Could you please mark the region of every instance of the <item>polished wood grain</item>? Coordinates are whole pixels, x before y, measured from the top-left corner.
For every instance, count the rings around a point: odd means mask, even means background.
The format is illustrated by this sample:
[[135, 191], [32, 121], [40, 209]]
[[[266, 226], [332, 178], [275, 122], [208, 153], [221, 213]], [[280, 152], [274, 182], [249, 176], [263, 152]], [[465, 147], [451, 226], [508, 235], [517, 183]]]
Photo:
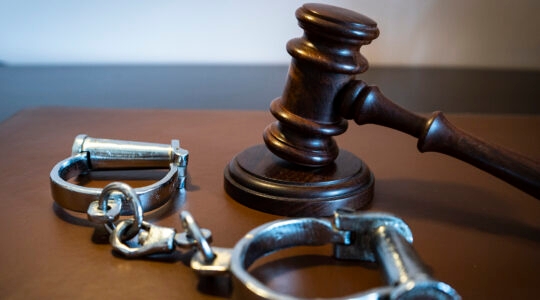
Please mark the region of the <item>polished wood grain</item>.
[[[374, 177], [368, 167], [352, 153], [342, 150], [335, 161], [327, 166], [316, 169], [295, 165], [274, 155], [263, 145], [257, 145], [247, 149], [236, 156], [225, 169], [225, 189], [228, 194], [237, 201], [251, 208], [270, 213], [292, 217], [307, 216], [331, 216], [339, 207], [353, 207], [358, 208], [367, 206], [373, 197]], [[257, 195], [257, 201], [253, 201], [253, 195]]]
[[354, 76], [368, 69], [367, 61], [359, 52], [361, 46], [368, 44], [377, 37], [379, 32], [376, 23], [367, 17], [351, 11], [332, 6], [320, 4], [306, 4], [295, 11], [300, 27], [304, 28], [304, 36], [290, 40], [287, 45], [287, 50], [292, 57], [287, 80], [282, 96], [272, 102], [271, 111], [278, 121], [266, 128], [263, 136], [268, 149], [278, 156], [295, 164], [315, 167], [328, 165], [337, 157], [339, 150], [332, 136], [339, 135], [347, 129], [347, 123], [335, 108], [335, 100], [337, 95]]
[[[284, 216], [330, 216], [336, 208], [345, 207], [360, 209], [369, 204], [373, 196], [374, 179], [369, 167], [359, 158], [339, 148], [333, 137], [345, 132], [349, 124], [335, 108], [334, 100], [346, 84], [367, 69], [367, 60], [359, 53], [360, 47], [370, 43], [379, 33], [376, 23], [366, 16], [333, 6], [318, 4], [305, 4], [296, 11], [296, 17], [305, 34], [301, 37], [290, 40], [287, 45], [287, 51], [293, 57], [282, 96], [271, 102], [270, 110], [277, 120], [265, 128], [263, 138], [267, 149], [260, 145], [246, 150], [234, 157], [225, 171], [225, 190], [235, 199], [246, 206]], [[263, 162], [255, 167], [247, 162]]]
[[[514, 152], [481, 140], [451, 125], [440, 112], [433, 114], [432, 118], [426, 118], [409, 111], [391, 101], [375, 86], [371, 86], [355, 77], [368, 69], [367, 59], [360, 54], [360, 47], [368, 44], [380, 34], [376, 22], [356, 12], [324, 4], [305, 4], [295, 12], [299, 25], [304, 31], [302, 37], [289, 40], [287, 50], [292, 57], [287, 79], [282, 96], [272, 101], [270, 110], [277, 121], [267, 126], [263, 134], [263, 139], [269, 151], [280, 158], [300, 168], [311, 167], [311, 172], [319, 172], [329, 166], [339, 169], [348, 165], [348, 162], [335, 162], [341, 150], [333, 137], [344, 133], [348, 126], [347, 119], [353, 119], [360, 125], [371, 123], [393, 128], [418, 138], [418, 148], [421, 152], [434, 151], [456, 157], [500, 178], [540, 199], [540, 163]], [[337, 206], [312, 196], [309, 187], [296, 189], [296, 182], [291, 182], [289, 174], [293, 169], [269, 161], [264, 168], [236, 168], [240, 159], [244, 161], [261, 160], [247, 149], [235, 157], [225, 172], [225, 187], [231, 196], [247, 206], [287, 216], [293, 211], [295, 216], [324, 216], [323, 211], [329, 212]], [[322, 181], [334, 199], [342, 197], [343, 205], [357, 210], [371, 201], [367, 197], [373, 193], [357, 193], [355, 201], [344, 201], [352, 196], [347, 192], [341, 192], [337, 186], [342, 178], [332, 178]], [[288, 183], [273, 189], [259, 182], [270, 171], [281, 175], [271, 180]], [[371, 189], [373, 180], [362, 181], [358, 191]], [[290, 209], [288, 203], [302, 203], [302, 213]], [[310, 177], [308, 170], [305, 177], [307, 183]], [[283, 198], [283, 194], [290, 194], [289, 198]], [[353, 161], [362, 161], [358, 158], [351, 158]], [[320, 209], [327, 204], [329, 209]]]
[[352, 81], [343, 91], [341, 98], [337, 100], [341, 105], [341, 111], [344, 118], [353, 119], [358, 125], [371, 124], [377, 124], [404, 132], [418, 139], [417, 148], [422, 152], [439, 152], [460, 159], [477, 167], [491, 174], [540, 199], [540, 163], [518, 153], [497, 145], [489, 143], [456, 127], [446, 118], [442, 112], [435, 112], [428, 118], [411, 112], [397, 105], [384, 96], [377, 86], [369, 86], [362, 81]]
[[[87, 220], [87, 215], [59, 209], [52, 200], [48, 177], [53, 165], [70, 155], [73, 140], [77, 134], [86, 133], [95, 137], [165, 143], [174, 138], [180, 139], [182, 147], [190, 151], [186, 192], [175, 195], [164, 208], [145, 214], [145, 220], [157, 225], [181, 229], [180, 211], [188, 210], [202, 227], [212, 230], [214, 247], [231, 247], [254, 227], [281, 217], [249, 208], [232, 199], [223, 189], [223, 170], [233, 157], [261, 140], [261, 129], [274, 120], [269, 111], [110, 109], [54, 107], [25, 109], [0, 125], [0, 222], [3, 242], [0, 248], [0, 299], [96, 299], [96, 295], [105, 299], [225, 299], [216, 281], [202, 281], [189, 267], [189, 254], [180, 249], [171, 255], [138, 260], [122, 258], [112, 252], [111, 247]], [[413, 232], [415, 249], [437, 278], [451, 285], [466, 299], [534, 299], [538, 293], [538, 279], [535, 275], [540, 266], [540, 205], [533, 197], [466, 163], [438, 153], [419, 153], [415, 147], [416, 138], [382, 126], [366, 125], [352, 127], [335, 139], [344, 149], [368, 162], [376, 181], [373, 200], [367, 210], [389, 212], [405, 220]], [[378, 286], [384, 282], [378, 269], [361, 263], [335, 260], [331, 257], [332, 247], [300, 248], [273, 255], [255, 264], [252, 273], [272, 288], [291, 295], [307, 297], [338, 297]], [[461, 128], [540, 160], [540, 115], [448, 114], [448, 119]], [[151, 184], [164, 174], [140, 170], [135, 173], [104, 172], [95, 174], [79, 183], [102, 188], [111, 181], [122, 180], [136, 187]]]

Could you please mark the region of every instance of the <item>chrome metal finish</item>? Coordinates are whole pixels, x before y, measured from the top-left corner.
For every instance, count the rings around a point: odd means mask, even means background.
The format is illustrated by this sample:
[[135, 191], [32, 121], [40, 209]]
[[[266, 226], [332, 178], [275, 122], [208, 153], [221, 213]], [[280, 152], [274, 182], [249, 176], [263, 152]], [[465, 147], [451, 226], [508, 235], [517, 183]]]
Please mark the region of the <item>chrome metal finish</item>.
[[460, 297], [454, 289], [447, 284], [431, 278], [423, 263], [408, 241], [392, 227], [380, 226], [373, 233], [372, 244], [372, 248], [376, 254], [377, 260], [381, 266], [386, 278], [388, 284], [396, 287], [390, 294], [390, 299], [413, 299], [417, 298], [424, 299], [459, 299]]
[[[111, 231], [110, 242], [114, 249], [126, 257], [137, 257], [172, 252], [175, 246], [197, 248], [191, 259], [190, 267], [200, 275], [209, 276], [223, 276], [231, 281], [232, 299], [249, 299], [296, 300], [297, 298], [272, 290], [250, 274], [247, 269], [258, 259], [277, 250], [298, 246], [316, 246], [328, 244], [334, 244], [334, 257], [338, 259], [351, 259], [378, 263], [385, 276], [387, 285], [354, 294], [340, 299], [370, 300], [375, 299], [395, 300], [400, 299], [445, 299], [460, 300], [460, 296], [452, 287], [445, 283], [432, 278], [412, 246], [412, 234], [408, 226], [400, 219], [391, 215], [380, 213], [361, 213], [345, 210], [337, 210], [333, 222], [325, 219], [303, 218], [274, 221], [255, 228], [245, 235], [232, 249], [211, 247], [208, 240], [211, 236], [210, 232], [200, 228], [189, 212], [183, 211], [180, 215], [185, 232], [178, 235], [174, 229], [153, 225], [140, 219], [140, 229], [136, 224], [138, 217], [121, 221], [115, 226], [110, 222], [106, 223], [107, 229]], [[96, 206], [98, 210], [108, 210], [107, 204], [117, 191], [126, 186], [116, 183], [105, 191]], [[128, 193], [125, 199], [131, 199], [131, 203], [136, 203], [137, 195]], [[135, 234], [131, 236], [126, 232], [134, 227]], [[109, 220], [101, 216], [99, 220]]]
[[315, 246], [333, 243], [345, 243], [351, 239], [350, 233], [335, 230], [332, 223], [326, 220], [311, 218], [302, 218], [298, 219], [281, 220], [268, 223], [258, 227], [252, 230], [243, 237], [234, 247], [231, 258], [230, 271], [232, 275], [232, 299], [295, 299], [294, 297], [271, 290], [265, 285], [250, 274], [247, 270], [257, 259], [275, 251], [296, 246]]
[[186, 149], [181, 148], [179, 140], [172, 140], [171, 143], [172, 152], [171, 155], [171, 160], [178, 168], [179, 188], [184, 190], [187, 176], [187, 168], [189, 153]]
[[163, 227], [151, 224], [145, 221], [142, 222], [141, 229], [136, 236], [131, 239], [126, 240], [124, 237], [128, 229], [133, 226], [134, 220], [132, 219], [128, 219], [118, 223], [112, 234], [110, 236], [110, 243], [115, 250], [127, 257], [141, 257], [154, 254], [168, 253], [173, 251], [175, 249], [174, 238], [176, 231], [171, 228]]
[[[144, 211], [153, 210], [163, 205], [177, 189], [185, 186], [186, 171], [188, 159], [188, 151], [180, 148], [178, 140], [173, 140], [171, 145], [91, 138], [85, 135], [79, 135], [75, 139], [72, 149], [72, 156], [56, 164], [51, 171], [50, 178], [52, 196], [57, 203], [64, 208], [79, 212], [86, 212], [91, 202], [98, 200], [102, 189], [85, 187], [70, 183], [68, 179], [97, 170], [148, 168], [169, 168], [169, 172], [160, 180], [151, 185], [135, 189]], [[124, 215], [133, 213], [129, 206], [123, 206], [120, 213]]]
[[232, 249], [215, 247], [211, 247], [210, 244], [211, 232], [206, 229], [200, 228], [190, 213], [184, 210], [180, 215], [185, 232], [182, 234], [177, 234], [175, 240], [178, 246], [186, 247], [187, 246], [195, 247], [199, 250], [192, 257], [190, 265], [192, 269], [196, 271], [199, 275], [208, 276], [218, 276], [228, 274], [231, 258]]
[[[410, 229], [402, 220], [391, 215], [379, 213], [358, 213], [344, 210], [336, 211], [333, 223], [326, 220], [310, 218], [294, 219], [270, 222], [252, 230], [234, 246], [230, 259], [230, 269], [234, 299], [298, 299], [272, 290], [252, 276], [247, 270], [252, 263], [259, 258], [277, 250], [304, 245], [321, 245], [331, 243], [335, 245], [334, 256], [338, 259], [352, 259], [377, 262], [386, 276], [388, 285], [355, 294], [342, 299], [461, 299], [457, 292], [448, 285], [430, 277], [425, 270], [421, 261], [411, 245], [412, 237]], [[196, 255], [192, 261], [192, 267], [197, 260]]]
[[178, 167], [187, 166], [188, 151], [180, 148], [179, 140], [173, 140], [170, 145], [153, 143], [119, 140], [93, 138], [86, 135], [78, 135], [75, 139], [72, 149], [72, 156], [85, 152], [88, 153], [88, 160], [93, 170], [108, 169], [156, 168], [168, 168], [170, 163], [175, 163]]
[[200, 275], [205, 276], [219, 276], [223, 275], [228, 274], [230, 267], [231, 258], [232, 254], [232, 249], [216, 247], [212, 247], [212, 251], [215, 257], [211, 262], [207, 262], [205, 257], [201, 251], [197, 251], [193, 256], [191, 260], [190, 267]]
[[[143, 210], [138, 197], [133, 188], [126, 184], [121, 182], [113, 182], [104, 187], [98, 201], [92, 202], [89, 207], [87, 213], [89, 220], [98, 223], [110, 223], [118, 219], [120, 212], [122, 206], [127, 204], [133, 213], [133, 224], [129, 227], [125, 233], [125, 239], [130, 239], [138, 233], [143, 223]], [[110, 207], [111, 199], [113, 204]]]
[[300, 218], [296, 219], [280, 220], [267, 223], [252, 230], [243, 237], [234, 247], [231, 265], [231, 271], [243, 281], [249, 282], [251, 277], [246, 270], [255, 260], [275, 251], [296, 246], [318, 246], [333, 243], [344, 243], [351, 239], [350, 232], [342, 232], [335, 230], [332, 223], [326, 220], [313, 218]]
[[338, 209], [334, 215], [334, 221], [337, 229], [343, 231], [354, 232], [356, 238], [349, 243], [339, 244], [335, 244], [334, 251], [334, 256], [339, 259], [349, 259], [366, 261], [371, 262], [376, 262], [377, 260], [374, 250], [371, 246], [373, 237], [374, 230], [382, 226], [389, 228], [393, 228], [397, 234], [401, 235], [408, 243], [413, 243], [413, 238], [412, 233], [404, 221], [394, 216], [384, 213], [366, 213], [359, 215], [359, 213], [345, 209]]
[[122, 205], [122, 200], [120, 195], [110, 195], [110, 197], [102, 202], [106, 205], [105, 209], [100, 205], [100, 201], [93, 201], [89, 206], [87, 210], [87, 215], [89, 220], [94, 223], [101, 224], [105, 224], [110, 223], [115, 221], [119, 218]]
[[199, 252], [202, 257], [202, 261], [207, 264], [211, 264], [217, 256], [213, 251], [208, 241], [204, 236], [200, 228], [193, 218], [190, 213], [186, 211], [181, 211], [181, 217], [182, 223], [188, 238], [190, 238], [194, 240]]
[[[197, 239], [196, 241], [191, 235], [189, 235], [187, 231], [182, 232], [178, 233], [175, 236], [175, 243], [180, 247], [185, 248], [196, 247], [197, 243]], [[200, 228], [203, 238], [209, 242], [211, 242], [212, 238], [212, 234], [210, 230], [204, 228]]]

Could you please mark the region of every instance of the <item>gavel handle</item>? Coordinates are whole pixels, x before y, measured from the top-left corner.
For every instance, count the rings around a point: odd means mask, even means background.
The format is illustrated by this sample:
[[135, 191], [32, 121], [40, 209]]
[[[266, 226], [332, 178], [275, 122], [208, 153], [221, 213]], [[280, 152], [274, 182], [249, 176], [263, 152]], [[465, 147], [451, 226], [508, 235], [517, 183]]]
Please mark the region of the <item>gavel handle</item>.
[[450, 123], [441, 112], [435, 112], [429, 119], [410, 112], [399, 106], [384, 96], [376, 86], [369, 86], [362, 81], [357, 80], [352, 82], [344, 88], [339, 96], [341, 103], [341, 115], [347, 119], [354, 119], [356, 123], [360, 125], [370, 123], [392, 128], [401, 131], [418, 138], [418, 148], [420, 152], [439, 152], [459, 159], [477, 167], [505, 181], [540, 200], [540, 163], [497, 145], [490, 144], [461, 130]]

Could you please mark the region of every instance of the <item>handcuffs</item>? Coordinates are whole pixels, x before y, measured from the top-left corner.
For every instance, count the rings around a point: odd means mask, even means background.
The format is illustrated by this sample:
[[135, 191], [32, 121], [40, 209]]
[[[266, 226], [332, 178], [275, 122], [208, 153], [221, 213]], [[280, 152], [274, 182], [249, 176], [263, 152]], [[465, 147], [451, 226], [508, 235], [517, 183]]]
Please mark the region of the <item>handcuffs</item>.
[[[189, 152], [181, 148], [178, 140], [172, 140], [171, 145], [118, 140], [92, 138], [83, 134], [76, 136], [72, 149], [72, 155], [56, 164], [51, 171], [50, 178], [52, 197], [57, 204], [66, 209], [78, 212], [86, 212], [90, 204], [98, 199], [102, 193], [102, 189], [81, 186], [72, 183], [67, 180], [97, 170], [142, 169], [146, 168], [169, 169], [168, 173], [160, 180], [148, 186], [136, 188], [135, 192], [141, 202], [143, 212], [153, 210], [164, 205], [173, 193], [179, 188], [184, 188], [185, 184]], [[121, 209], [122, 215], [128, 215], [133, 213], [129, 205], [124, 205]]]
[[[95, 139], [80, 135], [75, 140], [72, 156], [57, 164], [51, 171], [51, 187], [54, 200], [64, 208], [80, 212], [86, 211], [90, 222], [104, 225], [110, 234], [110, 242], [115, 251], [126, 257], [132, 258], [173, 252], [177, 247], [194, 250], [190, 264], [191, 269], [201, 276], [225, 276], [230, 282], [230, 294], [232, 299], [299, 299], [270, 289], [248, 272], [248, 268], [258, 259], [275, 251], [297, 246], [318, 246], [333, 243], [333, 257], [337, 259], [373, 262], [380, 266], [388, 285], [372, 289], [337, 299], [462, 299], [450, 285], [432, 278], [412, 246], [413, 237], [410, 229], [404, 221], [392, 215], [384, 213], [365, 213], [339, 209], [335, 212], [333, 220], [318, 218], [298, 218], [273, 221], [262, 225], [250, 231], [232, 248], [210, 247], [211, 232], [200, 227], [188, 211], [181, 211], [183, 231], [178, 232], [173, 228], [159, 226], [143, 221], [143, 212], [160, 206], [170, 195], [172, 188], [184, 188], [188, 151], [179, 147], [178, 142], [173, 141], [172, 145], [154, 144], [113, 140]], [[135, 189], [122, 182], [112, 182], [102, 189], [81, 187], [68, 182], [69, 178], [97, 169], [148, 167], [164, 167], [167, 162], [170, 170], [164, 178], [147, 187]], [[119, 216], [132, 213], [133, 217], [117, 222]]]

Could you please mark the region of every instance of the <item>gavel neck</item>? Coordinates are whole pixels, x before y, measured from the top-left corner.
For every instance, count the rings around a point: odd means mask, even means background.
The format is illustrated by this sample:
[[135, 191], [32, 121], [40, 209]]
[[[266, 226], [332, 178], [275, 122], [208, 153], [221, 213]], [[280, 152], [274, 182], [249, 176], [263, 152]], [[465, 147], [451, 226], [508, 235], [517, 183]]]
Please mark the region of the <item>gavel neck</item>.
[[428, 120], [425, 118], [409, 111], [396, 104], [383, 95], [377, 86], [370, 86], [360, 80], [353, 80], [343, 88], [343, 89], [338, 95], [336, 100], [340, 105], [341, 115], [346, 119], [353, 119], [358, 125], [369, 124], [375, 124], [380, 125], [398, 130], [417, 138], [420, 138], [424, 133]]

